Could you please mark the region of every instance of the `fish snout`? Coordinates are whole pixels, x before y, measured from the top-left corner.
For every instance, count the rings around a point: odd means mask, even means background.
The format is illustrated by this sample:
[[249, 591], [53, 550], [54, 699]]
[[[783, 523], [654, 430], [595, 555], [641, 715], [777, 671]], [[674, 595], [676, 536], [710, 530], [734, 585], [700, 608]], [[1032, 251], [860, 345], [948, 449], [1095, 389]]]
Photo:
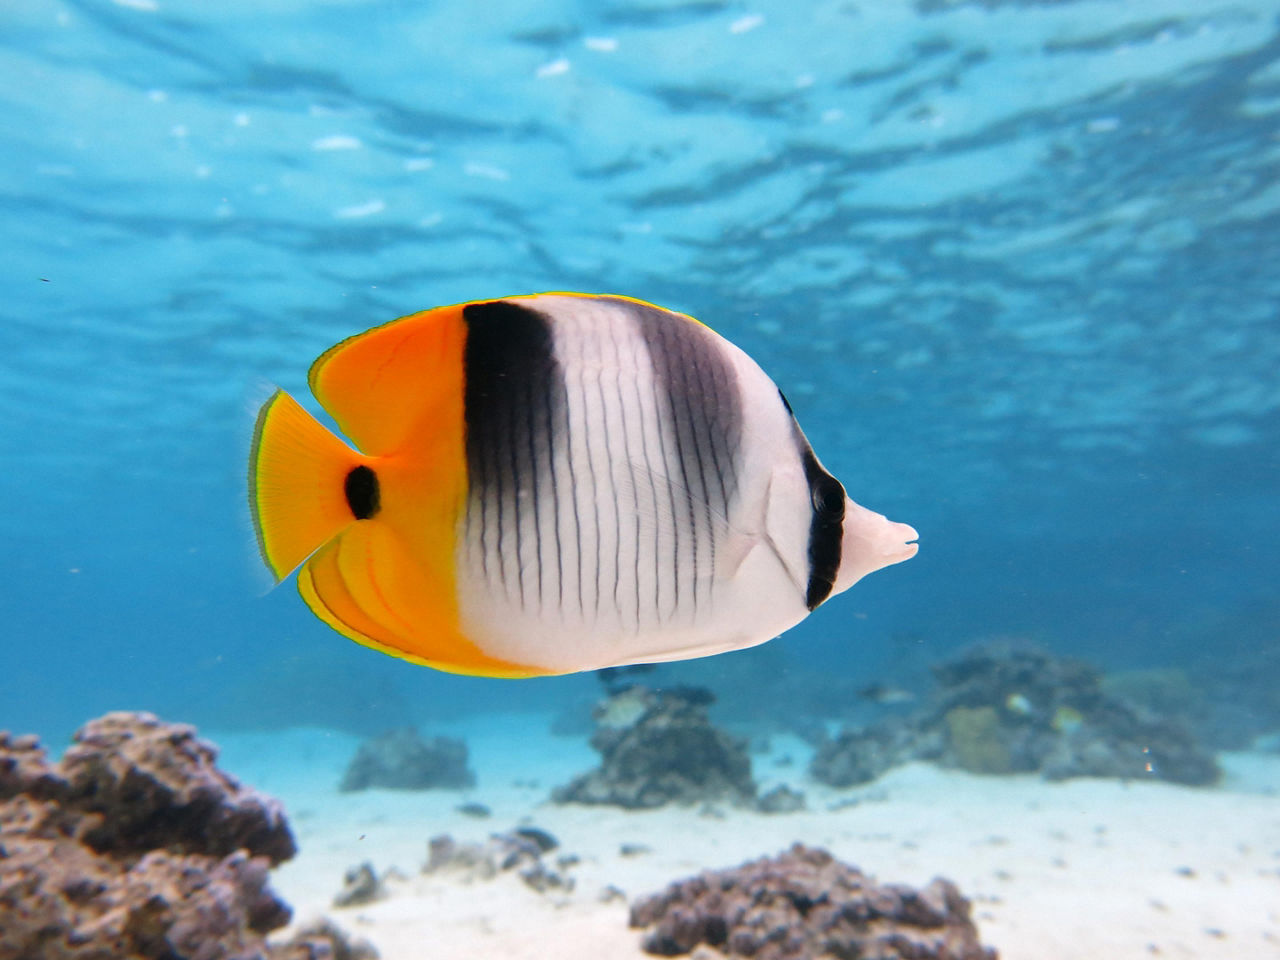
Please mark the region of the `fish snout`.
[[918, 551], [918, 532], [908, 524], [895, 522], [846, 498], [841, 560], [833, 592], [843, 591], [868, 574], [884, 567], [911, 559]]

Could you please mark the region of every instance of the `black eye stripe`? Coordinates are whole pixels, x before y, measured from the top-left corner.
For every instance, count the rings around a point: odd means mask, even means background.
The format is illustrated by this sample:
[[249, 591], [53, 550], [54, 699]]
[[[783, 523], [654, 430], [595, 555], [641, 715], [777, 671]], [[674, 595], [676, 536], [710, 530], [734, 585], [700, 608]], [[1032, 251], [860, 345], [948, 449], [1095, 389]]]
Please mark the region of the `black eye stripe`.
[[812, 510], [809, 533], [807, 554], [809, 574], [806, 590], [806, 605], [811, 612], [829, 597], [834, 586], [842, 558], [843, 524], [845, 512], [846, 493], [841, 483], [824, 469], [818, 461], [794, 416], [794, 411], [780, 388], [777, 393], [787, 412], [791, 417], [809, 491]]
[[841, 561], [845, 502], [844, 487], [822, 467], [810, 448], [806, 444], [803, 454], [803, 464], [813, 506], [808, 545], [809, 577], [806, 593], [807, 608], [813, 610], [829, 596], [834, 586]]

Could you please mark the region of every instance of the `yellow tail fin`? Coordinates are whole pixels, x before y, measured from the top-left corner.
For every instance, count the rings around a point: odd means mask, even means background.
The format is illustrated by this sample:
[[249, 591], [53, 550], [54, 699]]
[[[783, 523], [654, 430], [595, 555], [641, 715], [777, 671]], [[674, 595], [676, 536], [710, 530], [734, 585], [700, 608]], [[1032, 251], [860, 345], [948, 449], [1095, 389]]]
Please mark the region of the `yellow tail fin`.
[[260, 553], [277, 581], [284, 579], [314, 552], [335, 537], [356, 519], [348, 502], [344, 486], [352, 470], [366, 462], [366, 458], [350, 448], [312, 416], [282, 389], [265, 401], [256, 420], [249, 467], [249, 497]]

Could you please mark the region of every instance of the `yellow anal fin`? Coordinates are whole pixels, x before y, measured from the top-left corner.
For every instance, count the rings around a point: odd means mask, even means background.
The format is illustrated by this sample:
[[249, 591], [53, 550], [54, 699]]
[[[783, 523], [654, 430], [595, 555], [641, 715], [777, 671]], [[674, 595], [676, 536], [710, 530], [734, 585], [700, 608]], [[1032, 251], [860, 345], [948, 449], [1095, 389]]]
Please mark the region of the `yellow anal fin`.
[[387, 654], [447, 672], [509, 678], [535, 676], [547, 671], [490, 657], [460, 633], [456, 620], [456, 600], [451, 596], [452, 579], [427, 575], [391, 527], [377, 519], [357, 522], [308, 561], [299, 576], [299, 591], [310, 608], [322, 620], [349, 639]]
[[460, 405], [463, 392], [463, 351], [467, 333], [461, 305], [437, 308], [403, 317], [350, 338], [329, 349], [313, 364], [308, 376], [311, 389], [323, 407], [333, 416], [344, 433], [368, 456], [377, 456], [399, 450], [407, 439], [431, 432], [423, 426], [450, 421], [451, 410]]
[[249, 469], [249, 499], [261, 556], [277, 580], [281, 580], [313, 553], [355, 519], [345, 497], [344, 484], [349, 471], [366, 461], [321, 424], [284, 391], [278, 391], [261, 407], [255, 427]]

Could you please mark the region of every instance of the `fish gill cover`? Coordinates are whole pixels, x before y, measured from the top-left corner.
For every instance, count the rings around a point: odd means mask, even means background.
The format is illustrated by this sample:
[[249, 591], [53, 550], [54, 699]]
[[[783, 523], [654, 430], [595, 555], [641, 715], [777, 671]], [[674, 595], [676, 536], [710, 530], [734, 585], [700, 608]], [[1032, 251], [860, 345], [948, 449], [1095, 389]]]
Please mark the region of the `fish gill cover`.
[[[241, 467], [255, 384], [272, 382], [305, 396], [304, 363], [340, 337], [438, 303], [554, 288], [626, 293], [692, 313], [744, 346], [782, 385], [827, 465], [866, 501], [921, 530], [920, 558], [859, 588], [764, 657], [830, 658], [854, 678], [874, 675], [894, 636], [919, 635], [935, 651], [974, 634], [1027, 631], [1118, 664], [1188, 661], [1208, 643], [1227, 661], [1273, 643], [1280, 515], [1276, 510], [1280, 347], [1277, 8], [1270, 0], [1149, 0], [1145, 2], [530, 2], [454, 3], [33, 0], [6, 6], [0, 38], [0, 238], [6, 294], [0, 309], [0, 434], [5, 640], [0, 699], [16, 726], [71, 725], [130, 694], [157, 708], [221, 699], [269, 720], [272, 691], [286, 685], [319, 716], [362, 709], [332, 696], [314, 661], [358, 663], [370, 691], [397, 669], [334, 648], [283, 590], [252, 598]], [[502, 689], [503, 702], [544, 696], [536, 684]], [[439, 679], [440, 703], [459, 703], [462, 681]], [[385, 705], [379, 727], [404, 720]]]

